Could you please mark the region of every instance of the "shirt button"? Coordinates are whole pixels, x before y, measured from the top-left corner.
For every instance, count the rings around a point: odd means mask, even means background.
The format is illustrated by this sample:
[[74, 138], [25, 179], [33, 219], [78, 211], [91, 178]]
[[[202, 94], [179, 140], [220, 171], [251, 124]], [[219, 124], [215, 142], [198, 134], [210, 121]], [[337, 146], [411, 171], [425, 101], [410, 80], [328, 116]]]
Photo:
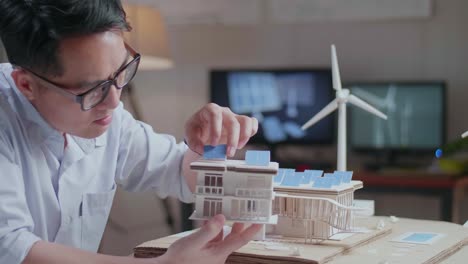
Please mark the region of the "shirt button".
[[72, 217], [70, 216], [64, 216], [64, 224], [66, 224], [67, 225], [71, 223], [72, 219]]

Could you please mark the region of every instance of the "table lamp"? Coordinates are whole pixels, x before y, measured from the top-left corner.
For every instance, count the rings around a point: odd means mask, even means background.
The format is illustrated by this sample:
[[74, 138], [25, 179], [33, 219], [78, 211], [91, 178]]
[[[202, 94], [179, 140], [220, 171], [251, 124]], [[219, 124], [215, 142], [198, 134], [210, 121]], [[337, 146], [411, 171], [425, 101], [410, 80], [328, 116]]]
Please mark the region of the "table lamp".
[[[124, 32], [124, 40], [134, 49], [141, 54], [141, 58], [139, 66], [139, 71], [151, 71], [168, 69], [174, 66], [171, 59], [167, 43], [167, 38], [163, 18], [157, 9], [147, 5], [131, 4], [124, 4], [123, 6], [132, 29], [130, 32]], [[143, 120], [140, 108], [133, 91], [133, 83], [129, 83], [124, 91], [123, 96], [127, 98], [132, 109], [136, 119]]]
[[139, 67], [139, 70], [146, 71], [166, 69], [171, 68], [173, 64], [170, 58], [165, 28], [161, 14], [154, 8], [150, 6], [140, 5], [132, 5], [128, 4], [123, 6], [127, 15], [127, 19], [132, 27], [132, 31], [124, 33], [124, 37], [128, 44], [138, 51], [142, 56]]

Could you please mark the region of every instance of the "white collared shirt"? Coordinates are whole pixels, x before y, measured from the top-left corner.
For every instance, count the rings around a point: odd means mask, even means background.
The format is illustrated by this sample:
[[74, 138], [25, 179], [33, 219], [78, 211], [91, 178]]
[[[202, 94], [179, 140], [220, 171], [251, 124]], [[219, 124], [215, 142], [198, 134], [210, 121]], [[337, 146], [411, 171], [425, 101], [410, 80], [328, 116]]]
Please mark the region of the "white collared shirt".
[[21, 263], [34, 243], [39, 240], [44, 240], [96, 252], [106, 224], [117, 184], [130, 191], [154, 190], [162, 197], [173, 195], [186, 202], [193, 202], [193, 197], [181, 173], [183, 156], [187, 148], [183, 143], [177, 144], [174, 137], [155, 133], [150, 126], [135, 120], [120, 104], [113, 114], [113, 120], [107, 132], [93, 140], [67, 135], [67, 146], [64, 150], [64, 136], [48, 124], [16, 87], [11, 77], [12, 68], [10, 64], [0, 64], [0, 263]]

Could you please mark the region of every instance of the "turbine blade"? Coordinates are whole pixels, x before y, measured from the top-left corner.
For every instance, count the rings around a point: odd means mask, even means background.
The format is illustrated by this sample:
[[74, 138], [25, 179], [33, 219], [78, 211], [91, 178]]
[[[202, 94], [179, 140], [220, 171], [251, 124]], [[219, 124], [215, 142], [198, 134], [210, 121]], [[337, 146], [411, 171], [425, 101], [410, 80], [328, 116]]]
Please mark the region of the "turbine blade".
[[302, 130], [305, 130], [325, 117], [338, 108], [338, 106], [337, 99], [335, 99], [331, 102], [320, 111], [302, 126]]
[[331, 47], [331, 51], [332, 67], [332, 72], [333, 88], [336, 90], [340, 90], [342, 89], [342, 85], [341, 80], [339, 68], [336, 51], [336, 49], [334, 43]]
[[383, 99], [363, 89], [359, 88], [355, 88], [351, 90], [353, 91], [352, 92], [356, 97], [361, 98], [367, 102], [375, 106], [383, 108], [387, 107], [387, 102]]
[[349, 102], [361, 108], [366, 111], [371, 113], [383, 119], [387, 120], [387, 116], [369, 104], [355, 96], [351, 94], [348, 97], [348, 102]]
[[467, 131], [462, 134], [462, 138], [464, 138], [468, 136], [468, 131]]

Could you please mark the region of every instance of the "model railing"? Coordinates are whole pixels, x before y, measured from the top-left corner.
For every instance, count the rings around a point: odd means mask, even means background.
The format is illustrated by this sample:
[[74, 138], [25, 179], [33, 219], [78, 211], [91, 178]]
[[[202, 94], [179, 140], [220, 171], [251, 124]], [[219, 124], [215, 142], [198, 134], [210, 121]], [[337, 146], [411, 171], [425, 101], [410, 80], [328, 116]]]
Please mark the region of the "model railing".
[[196, 194], [200, 194], [219, 195], [224, 195], [224, 189], [223, 187], [211, 186], [203, 186], [197, 185], [196, 188]]
[[237, 219], [241, 220], [250, 219], [268, 219], [271, 215], [271, 201], [263, 199], [247, 199], [243, 198], [233, 198], [233, 203], [238, 204], [235, 206], [236, 210], [231, 215], [231, 217], [235, 215]]
[[270, 189], [265, 189], [247, 188], [236, 188], [236, 196], [239, 197], [259, 198], [272, 199], [273, 191]]
[[275, 194], [275, 200], [273, 206], [273, 212], [278, 215], [300, 220], [308, 220], [324, 222], [330, 226], [338, 229], [342, 231], [351, 229], [353, 220], [353, 211], [363, 209], [353, 207], [345, 206], [331, 199], [327, 198], [300, 196], [281, 194]]

